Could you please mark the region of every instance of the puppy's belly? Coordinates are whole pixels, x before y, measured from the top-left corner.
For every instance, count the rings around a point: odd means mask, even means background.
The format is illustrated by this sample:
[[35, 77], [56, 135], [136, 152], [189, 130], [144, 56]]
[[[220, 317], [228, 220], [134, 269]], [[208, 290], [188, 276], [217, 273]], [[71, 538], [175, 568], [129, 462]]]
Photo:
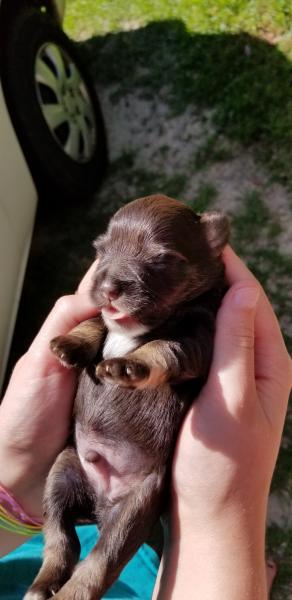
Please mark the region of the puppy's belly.
[[101, 435], [94, 432], [84, 433], [78, 423], [76, 425], [76, 446], [78, 455], [83, 468], [97, 496], [104, 496], [111, 502], [129, 492], [129, 490], [144, 480], [151, 470], [151, 460], [135, 445], [125, 442], [117, 442], [109, 440]]

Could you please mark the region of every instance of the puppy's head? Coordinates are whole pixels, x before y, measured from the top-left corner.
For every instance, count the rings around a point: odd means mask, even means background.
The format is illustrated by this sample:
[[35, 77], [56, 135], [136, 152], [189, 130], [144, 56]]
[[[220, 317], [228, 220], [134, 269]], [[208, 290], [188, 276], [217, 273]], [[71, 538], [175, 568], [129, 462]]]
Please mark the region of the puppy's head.
[[94, 276], [91, 294], [94, 301], [101, 310], [108, 328], [119, 330], [126, 328], [136, 334], [143, 332], [163, 322], [180, 304], [200, 295], [215, 285], [216, 281], [222, 276], [223, 266], [220, 258], [221, 252], [228, 239], [229, 226], [227, 218], [219, 213], [205, 213], [199, 216], [182, 203], [162, 195], [154, 195], [133, 201], [122, 208], [113, 216], [105, 234], [96, 239], [95, 245], [99, 262]]

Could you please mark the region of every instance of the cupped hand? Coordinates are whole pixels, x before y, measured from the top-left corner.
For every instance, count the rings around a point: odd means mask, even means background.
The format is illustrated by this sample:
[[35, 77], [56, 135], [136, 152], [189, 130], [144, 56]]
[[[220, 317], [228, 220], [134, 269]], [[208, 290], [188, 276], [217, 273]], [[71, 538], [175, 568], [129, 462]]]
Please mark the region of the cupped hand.
[[97, 309], [92, 303], [88, 294], [92, 275], [96, 266], [94, 262], [80, 284], [77, 294], [63, 297], [58, 300], [27, 352], [16, 364], [8, 387], [0, 407], [0, 482], [12, 492], [28, 513], [36, 516], [42, 514], [41, 503], [44, 483], [49, 469], [66, 442], [70, 428], [73, 401], [76, 387], [77, 376], [75, 371], [63, 367], [49, 350], [49, 341], [57, 335], [65, 334], [80, 322], [97, 315]]
[[263, 290], [255, 278], [228, 246], [224, 252], [227, 279], [231, 287], [225, 296], [217, 316], [214, 352], [210, 373], [206, 384], [187, 415], [179, 436], [173, 466], [173, 488], [172, 535], [179, 536], [182, 530], [197, 532], [215, 523], [225, 511], [239, 510], [243, 513], [264, 516], [270, 484], [278, 453], [292, 379], [291, 361], [286, 349], [275, 314]]

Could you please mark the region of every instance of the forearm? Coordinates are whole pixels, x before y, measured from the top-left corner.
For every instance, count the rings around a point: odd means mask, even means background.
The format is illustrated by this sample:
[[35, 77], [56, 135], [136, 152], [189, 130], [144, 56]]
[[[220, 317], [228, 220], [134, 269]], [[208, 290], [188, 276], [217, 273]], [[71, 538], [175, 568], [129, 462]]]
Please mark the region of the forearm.
[[172, 543], [167, 543], [164, 553], [158, 581], [154, 591], [153, 600], [183, 600], [187, 597], [191, 600], [256, 600], [264, 600], [267, 596], [265, 569], [265, 552], [264, 548], [265, 532], [265, 526], [264, 519], [260, 516], [258, 520], [251, 522], [244, 513], [235, 515], [230, 514], [226, 515], [226, 519], [220, 520], [209, 529], [194, 533], [191, 529], [180, 534]]

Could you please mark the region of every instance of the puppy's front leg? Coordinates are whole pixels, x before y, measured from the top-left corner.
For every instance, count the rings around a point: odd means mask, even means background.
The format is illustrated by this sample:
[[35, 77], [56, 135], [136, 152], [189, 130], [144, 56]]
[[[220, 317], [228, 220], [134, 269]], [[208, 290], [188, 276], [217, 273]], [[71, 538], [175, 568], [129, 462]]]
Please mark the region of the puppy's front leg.
[[74, 328], [66, 335], [62, 335], [55, 338], [50, 342], [50, 348], [64, 366], [71, 367], [84, 367], [90, 364], [95, 358], [103, 340], [105, 333], [105, 325], [100, 314], [97, 317], [84, 321]]
[[165, 383], [177, 383], [192, 378], [205, 376], [208, 371], [211, 359], [213, 340], [213, 328], [199, 325], [196, 337], [183, 337], [177, 341], [161, 340], [155, 340], [147, 343], [124, 357], [120, 357], [104, 360], [97, 366], [96, 374], [99, 379], [115, 384], [126, 387], [141, 389], [158, 386]]

